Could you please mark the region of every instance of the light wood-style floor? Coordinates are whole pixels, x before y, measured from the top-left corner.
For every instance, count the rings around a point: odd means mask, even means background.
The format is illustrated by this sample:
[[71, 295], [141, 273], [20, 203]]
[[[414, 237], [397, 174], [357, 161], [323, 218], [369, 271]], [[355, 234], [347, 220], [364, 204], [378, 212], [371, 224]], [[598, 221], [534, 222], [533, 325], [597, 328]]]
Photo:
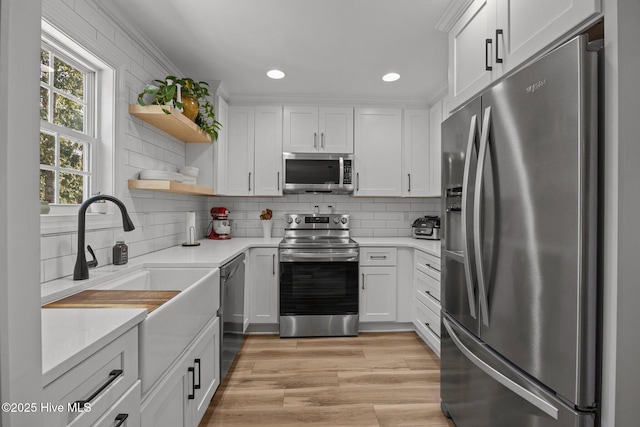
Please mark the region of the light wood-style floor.
[[440, 411], [439, 382], [439, 359], [414, 332], [396, 333], [360, 333], [359, 337], [282, 339], [276, 336], [248, 336], [231, 371], [216, 393], [199, 427], [228, 426], [413, 426], [454, 427], [453, 423], [445, 418]]

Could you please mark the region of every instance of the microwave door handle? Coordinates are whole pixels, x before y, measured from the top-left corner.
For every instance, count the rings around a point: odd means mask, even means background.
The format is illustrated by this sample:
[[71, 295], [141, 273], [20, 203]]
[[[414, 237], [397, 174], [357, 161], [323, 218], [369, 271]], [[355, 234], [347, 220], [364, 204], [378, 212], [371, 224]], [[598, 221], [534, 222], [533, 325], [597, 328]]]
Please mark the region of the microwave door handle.
[[463, 178], [462, 209], [461, 208], [462, 220], [462, 239], [464, 243], [464, 268], [468, 298], [470, 314], [475, 320], [477, 318], [476, 313], [475, 296], [473, 282], [474, 278], [471, 267], [472, 255], [471, 245], [467, 233], [467, 229], [470, 215], [468, 211], [469, 205], [468, 201], [469, 197], [469, 183], [472, 155], [477, 137], [477, 116], [473, 115], [470, 122], [469, 136], [468, 140], [464, 167]]
[[344, 159], [341, 155], [339, 158], [339, 187], [344, 187]]

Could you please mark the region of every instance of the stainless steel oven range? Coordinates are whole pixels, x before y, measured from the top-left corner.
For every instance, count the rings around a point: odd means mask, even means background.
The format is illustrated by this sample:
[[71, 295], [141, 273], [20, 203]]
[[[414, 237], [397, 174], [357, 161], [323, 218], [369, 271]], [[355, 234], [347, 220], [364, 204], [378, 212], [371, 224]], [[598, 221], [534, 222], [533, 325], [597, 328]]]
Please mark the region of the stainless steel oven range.
[[279, 246], [280, 270], [280, 337], [342, 336], [356, 336], [358, 332], [359, 291], [358, 287], [359, 251], [358, 243], [349, 237], [349, 214], [286, 214], [285, 219], [285, 235]]

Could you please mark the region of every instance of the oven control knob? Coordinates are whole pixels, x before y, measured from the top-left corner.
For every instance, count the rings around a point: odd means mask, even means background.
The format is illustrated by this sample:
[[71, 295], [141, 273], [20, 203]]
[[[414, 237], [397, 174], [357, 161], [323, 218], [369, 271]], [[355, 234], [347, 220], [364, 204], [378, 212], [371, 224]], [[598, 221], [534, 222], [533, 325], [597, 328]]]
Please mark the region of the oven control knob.
[[295, 223], [298, 224], [301, 222], [301, 219], [298, 217], [295, 218]]
[[346, 224], [348, 220], [346, 217], [342, 217], [340, 221], [341, 221], [342, 224]]
[[333, 223], [336, 224], [338, 224], [340, 220], [338, 217], [334, 217], [333, 219]]
[[290, 224], [293, 222], [293, 219], [289, 216], [287, 216], [286, 221], [289, 225]]

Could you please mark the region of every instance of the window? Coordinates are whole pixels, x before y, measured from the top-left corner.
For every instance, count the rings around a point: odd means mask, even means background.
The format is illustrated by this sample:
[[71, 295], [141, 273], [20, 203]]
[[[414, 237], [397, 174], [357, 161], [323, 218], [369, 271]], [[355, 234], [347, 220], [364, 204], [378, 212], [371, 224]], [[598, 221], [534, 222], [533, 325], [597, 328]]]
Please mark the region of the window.
[[90, 195], [92, 188], [93, 167], [97, 141], [95, 134], [95, 119], [96, 115], [95, 92], [96, 72], [63, 52], [43, 43], [41, 50], [40, 109], [41, 126], [40, 139], [40, 200], [47, 201], [52, 204], [70, 205], [79, 204]]
[[[43, 18], [41, 39], [40, 124], [40, 199], [50, 202], [51, 209], [49, 214], [41, 215], [41, 235], [76, 231], [79, 204], [94, 193], [113, 194], [115, 186], [116, 118], [116, 94], [125, 92], [124, 80], [116, 78], [117, 70], [122, 77], [126, 65], [119, 56], [92, 40], [86, 40], [80, 32], [75, 33], [76, 39], [71, 38], [72, 34], [61, 31]], [[94, 229], [110, 228], [118, 225], [118, 219], [111, 204], [107, 203], [107, 215], [92, 214], [87, 217], [87, 227]]]

